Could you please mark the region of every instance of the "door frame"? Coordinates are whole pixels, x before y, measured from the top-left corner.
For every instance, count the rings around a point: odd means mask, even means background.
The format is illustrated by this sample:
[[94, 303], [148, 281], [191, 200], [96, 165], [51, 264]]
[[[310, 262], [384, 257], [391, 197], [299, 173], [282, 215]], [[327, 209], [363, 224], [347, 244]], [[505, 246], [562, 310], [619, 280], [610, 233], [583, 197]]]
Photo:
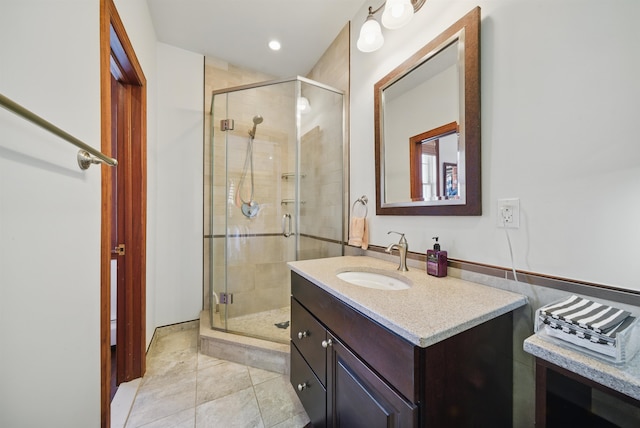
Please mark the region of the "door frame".
[[[112, 0], [100, 0], [100, 81], [101, 103], [101, 151], [110, 156], [112, 147], [111, 73], [112, 68], [119, 70], [125, 89], [125, 138], [129, 143], [130, 150], [120, 156], [122, 161], [117, 168], [125, 170], [128, 193], [125, 205], [125, 216], [133, 220], [125, 238], [127, 265], [124, 293], [118, 299], [125, 307], [125, 311], [119, 311], [118, 328], [118, 340], [124, 339], [125, 352], [118, 352], [118, 371], [122, 367], [125, 372], [124, 379], [129, 380], [142, 376], [145, 372], [146, 330], [146, 222], [147, 202], [146, 121], [146, 79], [118, 13]], [[101, 302], [100, 327], [101, 381], [101, 427], [106, 428], [110, 427], [110, 392], [111, 372], [110, 339], [111, 249], [113, 177], [115, 169], [102, 164], [101, 189], [101, 264], [100, 296]]]

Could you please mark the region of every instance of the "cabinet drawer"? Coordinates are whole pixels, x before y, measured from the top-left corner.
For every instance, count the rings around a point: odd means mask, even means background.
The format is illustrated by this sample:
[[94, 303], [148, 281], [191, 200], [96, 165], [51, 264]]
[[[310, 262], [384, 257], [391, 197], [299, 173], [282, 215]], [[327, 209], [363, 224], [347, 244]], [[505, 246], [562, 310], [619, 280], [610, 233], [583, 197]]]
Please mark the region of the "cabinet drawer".
[[291, 370], [290, 379], [295, 391], [307, 413], [314, 428], [323, 428], [327, 426], [326, 388], [319, 381], [307, 364], [295, 346], [291, 346]]
[[326, 340], [326, 329], [303, 307], [295, 300], [295, 299], [291, 298], [291, 341], [297, 348], [323, 385], [326, 386], [326, 349], [322, 347], [322, 342]]

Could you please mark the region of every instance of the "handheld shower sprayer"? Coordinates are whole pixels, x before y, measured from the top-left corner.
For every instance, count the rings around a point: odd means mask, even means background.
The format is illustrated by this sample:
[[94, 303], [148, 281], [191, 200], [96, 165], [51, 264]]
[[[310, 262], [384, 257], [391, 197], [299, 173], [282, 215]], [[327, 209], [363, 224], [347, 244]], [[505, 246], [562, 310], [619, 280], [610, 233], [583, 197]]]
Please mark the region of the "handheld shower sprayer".
[[264, 119], [263, 118], [261, 115], [257, 115], [253, 117], [253, 125], [254, 123], [252, 130], [249, 131], [249, 136], [250, 134], [251, 138], [255, 138], [256, 128], [258, 124], [262, 123]]
[[[247, 143], [247, 151], [242, 174], [238, 185], [237, 196], [242, 201], [241, 210], [244, 215], [248, 218], [253, 218], [258, 214], [260, 207], [258, 203], [253, 200], [254, 194], [253, 153], [253, 144], [256, 132], [256, 128], [258, 124], [262, 123], [264, 119], [260, 114], [253, 117], [253, 128], [248, 131], [250, 137]], [[249, 168], [250, 168], [250, 179], [251, 183], [249, 200], [245, 200], [241, 194], [246, 176]]]

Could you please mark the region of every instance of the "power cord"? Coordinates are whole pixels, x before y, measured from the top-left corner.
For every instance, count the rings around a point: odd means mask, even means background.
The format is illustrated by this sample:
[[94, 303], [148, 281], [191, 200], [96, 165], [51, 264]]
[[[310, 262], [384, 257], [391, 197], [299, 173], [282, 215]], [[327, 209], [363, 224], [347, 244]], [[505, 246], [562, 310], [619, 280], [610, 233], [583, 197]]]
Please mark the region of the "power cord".
[[[500, 209], [500, 219], [504, 230], [508, 245], [510, 255], [511, 263], [511, 268], [515, 282], [519, 283], [515, 267], [515, 265], [512, 244], [510, 239], [510, 235], [506, 226], [505, 221], [505, 213], [504, 209]], [[532, 324], [535, 323], [535, 312], [532, 305], [529, 300], [528, 306]], [[535, 288], [532, 284], [528, 284], [532, 294], [536, 302], [539, 302], [539, 298], [537, 292]]]

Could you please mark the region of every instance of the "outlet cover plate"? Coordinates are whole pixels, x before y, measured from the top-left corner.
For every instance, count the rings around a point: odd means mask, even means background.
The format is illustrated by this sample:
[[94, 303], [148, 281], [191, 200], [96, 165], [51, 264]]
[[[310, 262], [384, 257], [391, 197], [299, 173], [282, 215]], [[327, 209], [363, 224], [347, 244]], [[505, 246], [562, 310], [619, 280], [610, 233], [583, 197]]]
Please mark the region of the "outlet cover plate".
[[497, 226], [501, 228], [519, 228], [520, 224], [520, 219], [519, 198], [510, 198], [506, 199], [498, 199]]

